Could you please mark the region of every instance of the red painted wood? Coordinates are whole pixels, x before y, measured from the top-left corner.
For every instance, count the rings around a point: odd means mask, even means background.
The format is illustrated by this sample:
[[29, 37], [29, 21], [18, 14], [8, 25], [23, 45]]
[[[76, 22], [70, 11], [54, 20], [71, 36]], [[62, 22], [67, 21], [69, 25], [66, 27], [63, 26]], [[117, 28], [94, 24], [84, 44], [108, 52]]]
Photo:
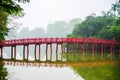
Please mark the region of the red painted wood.
[[56, 60], [58, 60], [58, 43], [56, 46]]
[[34, 54], [34, 59], [37, 60], [36, 57], [37, 56], [36, 53], [36, 49], [37, 45], [35, 45]]
[[84, 61], [84, 43], [82, 43], [82, 61]]
[[110, 45], [110, 58], [112, 61], [113, 53], [113, 45]]
[[113, 40], [98, 39], [96, 38], [28, 38], [24, 39], [21, 39], [7, 40], [0, 41], [0, 46], [4, 46], [2, 47], [7, 46], [18, 45], [16, 46], [20, 45], [33, 44], [43, 44], [58, 43], [88, 43], [88, 44], [92, 43], [96, 44], [94, 43], [99, 44], [120, 44], [120, 42]]
[[67, 58], [67, 62], [68, 60], [68, 48], [69, 44], [67, 44], [67, 52], [66, 54]]
[[0, 51], [0, 57], [2, 60], [3, 54], [3, 48], [1, 46]]
[[61, 56], [61, 60], [62, 62], [64, 52], [63, 49], [63, 45], [61, 43], [61, 50], [62, 54]]
[[103, 52], [103, 47], [104, 47], [102, 43], [101, 45], [101, 60], [103, 60], [104, 50]]
[[29, 57], [29, 45], [27, 45], [27, 61]]
[[50, 44], [50, 61], [52, 61], [52, 44]]
[[[63, 44], [63, 43], [67, 44], [67, 52], [66, 56], [67, 54], [67, 60], [68, 58], [68, 44], [74, 44], [74, 43], [78, 44], [82, 44], [82, 60], [84, 60], [84, 46], [85, 42], [87, 44], [92, 44], [90, 43], [94, 44], [98, 45], [96, 44], [101, 44], [101, 58], [102, 60], [104, 56], [102, 55], [105, 53], [106, 47], [103, 46], [103, 44], [106, 45], [113, 45], [111, 46], [116, 45], [120, 45], [120, 42], [119, 41], [111, 40], [100, 39], [94, 38], [25, 38], [27, 39], [22, 39], [6, 40], [0, 40], [0, 46], [1, 48], [2, 46], [1, 51], [0, 57], [2, 57], [3, 51], [2, 53], [2, 48], [8, 46], [12, 47], [13, 48], [14, 48], [14, 56], [13, 54], [13, 50], [12, 48], [11, 51], [11, 58], [16, 58], [16, 45], [17, 46], [23, 45], [23, 59], [26, 59], [25, 50], [26, 52], [25, 48], [27, 44], [28, 45], [35, 44], [35, 45], [40, 44], [46, 44], [46, 61], [48, 57], [47, 58], [48, 54], [47, 56], [48, 45], [50, 44], [50, 60], [52, 60], [52, 46], [51, 48], [52, 44], [56, 43], [54, 44]], [[110, 46], [111, 58], [113, 57], [114, 49], [113, 50]], [[92, 57], [93, 60], [94, 58], [94, 52], [95, 54], [94, 49], [92, 46], [92, 54], [93, 52]], [[28, 58], [29, 54], [29, 50], [27, 45], [27, 60]], [[72, 45], [72, 57], [74, 54], [74, 48]], [[39, 52], [38, 56], [40, 56], [40, 50], [39, 48]], [[36, 50], [35, 52], [35, 56], [34, 56], [36, 60]], [[87, 46], [86, 49], [86, 53], [88, 52], [87, 50]], [[58, 53], [57, 50], [56, 48], [56, 53]], [[96, 50], [97, 52], [97, 48], [96, 46]], [[78, 48], [78, 52], [79, 54], [79, 50]], [[37, 58], [40, 59], [40, 57]], [[14, 45], [15, 47], [13, 47]], [[61, 49], [63, 50], [63, 48]], [[63, 51], [61, 52], [63, 53]], [[56, 57], [57, 59], [57, 56]]]
[[72, 50], [72, 61], [74, 58], [74, 44], [71, 44]]
[[98, 44], [96, 44], [96, 50], [95, 55], [97, 59], [98, 57]]
[[88, 58], [88, 44], [86, 44], [86, 58]]
[[23, 60], [25, 60], [25, 44], [23, 47]]
[[48, 60], [48, 44], [46, 44], [46, 60]]
[[13, 46], [11, 46], [11, 59], [13, 59]]
[[92, 42], [92, 61], [94, 61], [94, 44]]
[[16, 59], [16, 46], [14, 46], [14, 59]]
[[80, 54], [79, 50], [80, 48], [80, 44], [78, 44], [78, 53], [77, 51], [78, 61], [79, 59], [79, 54]]
[[40, 43], [38, 46], [38, 59], [40, 60], [41, 55], [40, 52]]

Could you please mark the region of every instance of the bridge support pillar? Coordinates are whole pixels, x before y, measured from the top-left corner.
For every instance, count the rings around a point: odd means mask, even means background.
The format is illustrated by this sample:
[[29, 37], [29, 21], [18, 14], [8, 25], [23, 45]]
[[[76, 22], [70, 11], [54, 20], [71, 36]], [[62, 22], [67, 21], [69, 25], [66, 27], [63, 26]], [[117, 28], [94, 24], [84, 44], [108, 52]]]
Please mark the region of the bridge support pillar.
[[111, 43], [110, 48], [110, 58], [112, 61], [113, 53], [113, 45]]
[[92, 61], [94, 61], [94, 43], [92, 43]]
[[3, 57], [3, 47], [0, 47], [0, 59], [4, 58]]
[[23, 60], [25, 60], [25, 44], [23, 47]]
[[[50, 61], [52, 61], [52, 44], [50, 44], [50, 57]], [[46, 60], [48, 60], [48, 46], [49, 44], [46, 44]]]
[[67, 44], [67, 52], [66, 54], [67, 58], [67, 62], [68, 60], [68, 48], [69, 44]]
[[13, 59], [13, 46], [11, 46], [11, 59]]
[[104, 45], [104, 58], [106, 58], [106, 45]]
[[79, 62], [79, 54], [80, 44], [78, 44], [78, 49], [77, 54], [78, 58], [77, 56]]
[[16, 46], [14, 46], [14, 59], [16, 59]]
[[46, 44], [46, 60], [48, 60], [48, 50], [47, 52], [48, 48], [48, 44]]
[[63, 48], [62, 42], [61, 44], [61, 53], [62, 51], [61, 57], [61, 61], [62, 61], [64, 53]]
[[[40, 60], [40, 44], [35, 44], [35, 47], [34, 51], [35, 57], [34, 55], [35, 60], [41, 61]], [[36, 54], [37, 47], [38, 45], [38, 59], [37, 56], [37, 52]]]
[[96, 44], [96, 50], [95, 55], [98, 60], [98, 44]]
[[[28, 60], [29, 56], [29, 45], [24, 45], [23, 48], [23, 60]], [[26, 49], [27, 50], [27, 54], [26, 51]], [[27, 46], [27, 49], [26, 48]], [[27, 55], [27, 58], [26, 56]]]
[[58, 61], [58, 43], [56, 46], [56, 61]]
[[35, 44], [34, 54], [34, 58], [36, 59], [33, 60], [37, 60], [36, 57], [36, 49], [37, 45]]
[[101, 44], [101, 60], [103, 60], [103, 53], [104, 55], [103, 51], [104, 53], [103, 48], [103, 44]]
[[50, 44], [50, 61], [52, 61], [52, 44]]
[[40, 44], [38, 45], [39, 47], [38, 49], [39, 51], [38, 59], [41, 60], [40, 58], [41, 56], [40, 52]]
[[[11, 59], [16, 59], [16, 46], [11, 46]], [[13, 50], [15, 50], [13, 51]], [[13, 53], [14, 52], [14, 53]]]
[[27, 61], [29, 57], [29, 46], [27, 44]]
[[72, 53], [71, 60], [72, 62], [74, 59], [74, 44], [71, 44]]
[[86, 59], [88, 59], [88, 44], [86, 42]]
[[84, 61], [84, 43], [82, 43], [82, 61]]

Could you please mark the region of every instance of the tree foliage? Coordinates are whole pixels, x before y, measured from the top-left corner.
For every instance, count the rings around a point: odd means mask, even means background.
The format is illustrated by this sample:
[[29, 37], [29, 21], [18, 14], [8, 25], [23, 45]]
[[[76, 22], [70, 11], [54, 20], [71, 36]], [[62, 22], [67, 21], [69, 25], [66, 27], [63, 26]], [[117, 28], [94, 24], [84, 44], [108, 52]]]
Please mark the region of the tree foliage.
[[[29, 0], [0, 0], [0, 10], [7, 12], [8, 14], [17, 14], [17, 15], [20, 13], [24, 10], [21, 8], [19, 4], [17, 4], [17, 2], [26, 3], [26, 2], [29, 2]], [[16, 1], [17, 1], [17, 2]]]
[[75, 27], [72, 34], [69, 34], [68, 37], [88, 37], [86, 38], [91, 37], [97, 38], [108, 39], [114, 39], [119, 41], [120, 39], [120, 34], [119, 36], [120, 32], [120, 18], [115, 18], [113, 14], [109, 13], [112, 14], [110, 15], [107, 13], [105, 13], [101, 16], [97, 16], [94, 14], [91, 15], [86, 17], [86, 18], [82, 23], [75, 25]]
[[[9, 28], [7, 26], [9, 22], [8, 21], [8, 16], [12, 15], [17, 16], [21, 16], [21, 15], [23, 12], [22, 13], [23, 9], [16, 3], [19, 2], [23, 2], [21, 3], [29, 2], [29, 0], [0, 0], [0, 41], [1, 39], [4, 40], [5, 38], [5, 34], [6, 36], [9, 30]], [[9, 80], [7, 79], [8, 73], [8, 72], [6, 68], [5, 68], [3, 63], [1, 60], [0, 65], [0, 80]]]
[[0, 39], [4, 40], [5, 39], [4, 36], [8, 34], [7, 33], [9, 30], [7, 27], [8, 22], [7, 21], [8, 14], [6, 12], [0, 11]]
[[96, 17], [95, 15], [91, 15], [87, 17], [86, 18], [81, 24], [76, 25], [76, 26], [73, 31], [73, 34], [76, 35], [84, 37], [98, 37], [100, 32], [104, 27], [112, 25], [112, 24], [114, 20], [112, 17], [98, 16]]

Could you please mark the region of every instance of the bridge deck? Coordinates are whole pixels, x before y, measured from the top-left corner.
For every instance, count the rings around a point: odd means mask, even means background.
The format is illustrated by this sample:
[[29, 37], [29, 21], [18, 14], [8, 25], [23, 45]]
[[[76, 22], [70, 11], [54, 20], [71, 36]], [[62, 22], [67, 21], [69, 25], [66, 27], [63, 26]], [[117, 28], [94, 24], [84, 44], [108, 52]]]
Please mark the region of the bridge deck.
[[[30, 51], [29, 49], [29, 45], [33, 44], [35, 45], [34, 52], [34, 58], [35, 60], [39, 60], [40, 62], [41, 49], [40, 45], [42, 44], [46, 44], [46, 53], [45, 51], [46, 57], [46, 62], [48, 59], [48, 57], [50, 57], [50, 61], [52, 61], [53, 53], [52, 55], [53, 47], [52, 49], [52, 44], [56, 44], [56, 60], [58, 60], [58, 45], [61, 45], [61, 62], [63, 58], [63, 53], [65, 53], [66, 53], [67, 59], [68, 61], [68, 51], [73, 54], [70, 56], [72, 56], [71, 60], [72, 59], [74, 58], [75, 50], [77, 50], [78, 57], [79, 59], [80, 50], [82, 54], [81, 57], [82, 55], [82, 61], [84, 61], [85, 53], [89, 53], [88, 52], [88, 50], [90, 50], [89, 52], [92, 52], [92, 61], [96, 60], [95, 59], [95, 53], [99, 51], [100, 51], [101, 55], [101, 60], [105, 59], [104, 58], [104, 56], [109, 49], [110, 59], [111, 61], [114, 57], [114, 54], [116, 54], [115, 52], [116, 50], [119, 54], [120, 52], [120, 42], [118, 41], [113, 40], [109, 40], [93, 38], [28, 38], [26, 39], [22, 39], [6, 40], [0, 40], [0, 59], [3, 59], [3, 47], [11, 47], [11, 53], [8, 53], [12, 56], [9, 58], [16, 60], [16, 53], [17, 47], [15, 46], [19, 46], [22, 45], [23, 47], [23, 60], [28, 60]], [[50, 45], [50, 56], [48, 56], [48, 45]], [[66, 48], [66, 52], [65, 52], [65, 48]], [[89, 48], [91, 47], [91, 49], [88, 49]], [[66, 46], [63, 45], [66, 44]], [[38, 50], [38, 54], [37, 51], [37, 49]], [[38, 49], [37, 48], [38, 45]]]
[[27, 38], [25, 39], [20, 39], [8, 40], [4, 40], [2, 41], [1, 39], [0, 44], [0, 46], [5, 46], [20, 45], [35, 44], [44, 44], [59, 43], [88, 43], [88, 44], [92, 43], [97, 44], [115, 44], [116, 45], [120, 44], [120, 42], [118, 42], [114, 40], [99, 39], [95, 38]]

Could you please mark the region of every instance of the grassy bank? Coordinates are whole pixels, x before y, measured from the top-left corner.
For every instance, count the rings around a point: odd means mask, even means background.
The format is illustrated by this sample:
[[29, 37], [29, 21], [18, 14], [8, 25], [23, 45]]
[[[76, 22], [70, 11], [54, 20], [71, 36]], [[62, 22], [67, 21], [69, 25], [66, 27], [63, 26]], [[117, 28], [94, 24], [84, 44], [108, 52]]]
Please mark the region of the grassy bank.
[[120, 80], [120, 65], [115, 65], [113, 66], [101, 66], [97, 67], [99, 66], [95, 67], [73, 67], [73, 70], [81, 76], [86, 80]]
[[[114, 65], [100, 66], [95, 66], [81, 67], [73, 67], [73, 70], [81, 76], [86, 80], [120, 80], [120, 64], [119, 63]], [[82, 60], [82, 56], [80, 53], [79, 57], [76, 53], [72, 59], [71, 58], [72, 54], [70, 52], [68, 55], [68, 60], [72, 61], [71, 60], [74, 62], [75, 61], [81, 61]], [[87, 61], [91, 61], [92, 59], [91, 60], [92, 55], [90, 53], [86, 56], [85, 54], [84, 57], [85, 55], [84, 60]], [[101, 60], [101, 56], [99, 53], [96, 57], [95, 55], [95, 62], [97, 60]], [[107, 59], [108, 60], [110, 60], [109, 54], [107, 54], [103, 57], [105, 57], [103, 61]], [[120, 62], [117, 60], [119, 58], [117, 57], [116, 57], [112, 60]], [[64, 55], [65, 59], [67, 57], [65, 53]]]

